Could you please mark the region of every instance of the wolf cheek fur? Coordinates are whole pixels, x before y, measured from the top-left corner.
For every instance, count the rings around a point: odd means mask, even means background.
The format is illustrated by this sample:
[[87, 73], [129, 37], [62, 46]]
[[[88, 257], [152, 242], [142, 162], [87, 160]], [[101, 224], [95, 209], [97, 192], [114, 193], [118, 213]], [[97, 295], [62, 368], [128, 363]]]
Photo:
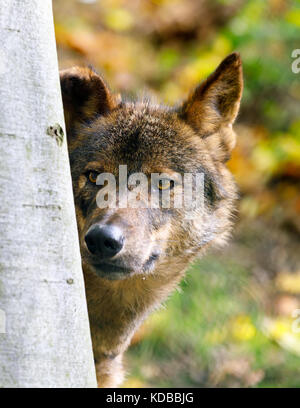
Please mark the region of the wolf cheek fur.
[[[225, 165], [236, 142], [232, 126], [238, 112], [243, 87], [241, 60], [236, 52], [227, 57], [207, 80], [200, 84], [179, 109], [171, 109], [142, 101], [126, 102], [113, 95], [101, 77], [91, 69], [75, 67], [61, 72], [61, 84], [67, 130], [73, 187], [92, 338], [98, 380], [101, 387], [109, 387], [119, 385], [123, 378], [122, 355], [128, 346], [133, 334], [149, 313], [159, 306], [179, 283], [189, 263], [209, 246], [224, 243], [231, 229], [236, 190], [232, 176]], [[151, 173], [204, 173], [204, 206], [200, 213], [196, 211], [188, 218], [185, 209], [98, 208], [96, 201], [97, 187], [93, 181], [98, 173], [111, 173], [118, 177], [119, 165], [126, 165], [129, 173], [142, 172], [149, 177]]]

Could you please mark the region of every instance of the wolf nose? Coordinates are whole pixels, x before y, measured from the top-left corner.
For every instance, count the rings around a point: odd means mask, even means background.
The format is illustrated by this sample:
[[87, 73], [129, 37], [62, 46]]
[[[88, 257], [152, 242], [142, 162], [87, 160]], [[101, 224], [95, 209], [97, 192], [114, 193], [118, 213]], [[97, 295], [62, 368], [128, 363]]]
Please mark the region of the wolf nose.
[[102, 226], [98, 224], [94, 224], [94, 225], [90, 227], [85, 237], [85, 241], [88, 249], [91, 253], [95, 255], [99, 255], [103, 259], [110, 258], [120, 252], [123, 247], [124, 241], [124, 237], [120, 228], [114, 225], [106, 225]]

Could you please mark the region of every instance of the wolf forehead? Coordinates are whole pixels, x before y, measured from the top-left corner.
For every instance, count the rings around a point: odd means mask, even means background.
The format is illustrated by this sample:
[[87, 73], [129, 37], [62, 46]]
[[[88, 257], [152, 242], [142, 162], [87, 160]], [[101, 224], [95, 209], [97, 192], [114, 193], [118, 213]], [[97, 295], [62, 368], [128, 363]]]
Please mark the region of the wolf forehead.
[[77, 141], [70, 153], [71, 165], [90, 162], [96, 162], [103, 163], [106, 168], [126, 164], [130, 171], [141, 171], [150, 172], [168, 168], [177, 172], [196, 171], [200, 166], [199, 159], [208, 156], [199, 137], [194, 134], [193, 130], [180, 119], [174, 109], [163, 106], [151, 105], [148, 101], [142, 102], [128, 103], [122, 103], [114, 110], [105, 116], [100, 115], [88, 123], [82, 125], [76, 130]]
[[157, 166], [162, 164], [178, 171], [191, 171], [197, 168], [197, 163], [208, 166], [214, 174], [224, 171], [223, 166], [229, 158], [235, 143], [235, 136], [232, 127], [238, 112], [243, 88], [242, 67], [239, 53], [232, 53], [224, 59], [213, 73], [196, 88], [178, 109], [171, 109], [142, 102], [128, 103], [112, 93], [102, 77], [89, 68], [74, 67], [60, 72], [61, 85], [69, 147], [72, 165], [92, 161], [102, 160], [108, 165], [109, 163], [128, 164], [135, 166], [135, 170], [141, 170], [145, 163]]

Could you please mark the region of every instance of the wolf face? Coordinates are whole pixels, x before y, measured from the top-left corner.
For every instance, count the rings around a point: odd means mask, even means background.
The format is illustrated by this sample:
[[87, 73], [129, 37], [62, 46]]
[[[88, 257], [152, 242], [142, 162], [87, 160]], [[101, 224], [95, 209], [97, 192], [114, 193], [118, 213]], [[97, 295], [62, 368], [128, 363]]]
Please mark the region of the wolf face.
[[[192, 93], [186, 102], [177, 108], [153, 105], [148, 101], [126, 102], [113, 95], [100, 76], [90, 69], [77, 67], [61, 72], [61, 82], [67, 129], [72, 177], [81, 251], [83, 263], [100, 277], [111, 280], [125, 279], [135, 275], [147, 276], [158, 271], [177, 270], [179, 265], [185, 265], [205, 248], [212, 244], [222, 244], [230, 231], [236, 191], [232, 177], [225, 166], [235, 142], [235, 137], [232, 126], [238, 111], [242, 90], [242, 74], [240, 56], [235, 53], [228, 56], [211, 76]], [[170, 207], [119, 208], [119, 198], [114, 208], [98, 208], [97, 195], [103, 186], [97, 184], [98, 174], [108, 173], [115, 176], [117, 195], [120, 191], [119, 179], [121, 166], [127, 166], [127, 176], [142, 172], [149, 182], [149, 191], [139, 200], [150, 200], [149, 196], [155, 187], [159, 191], [167, 189], [172, 199], [177, 190], [176, 179], [187, 173], [192, 175], [192, 179], [198, 174], [204, 174], [203, 205], [198, 209]], [[151, 174], [161, 174], [165, 176], [155, 185], [151, 184]], [[139, 185], [126, 185], [132, 191]]]

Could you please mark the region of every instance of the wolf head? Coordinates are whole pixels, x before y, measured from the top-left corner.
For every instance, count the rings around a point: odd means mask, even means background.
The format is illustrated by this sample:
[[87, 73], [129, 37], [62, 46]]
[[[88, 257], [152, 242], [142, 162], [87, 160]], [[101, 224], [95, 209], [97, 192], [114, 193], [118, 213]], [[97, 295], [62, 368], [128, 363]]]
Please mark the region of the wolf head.
[[[189, 261], [211, 244], [222, 244], [230, 232], [236, 191], [232, 177], [225, 166], [235, 143], [235, 135], [231, 127], [238, 113], [242, 90], [242, 72], [240, 56], [234, 52], [222, 62], [213, 74], [197, 87], [183, 104], [176, 108], [154, 105], [147, 101], [126, 102], [113, 95], [101, 77], [91, 69], [75, 67], [61, 72], [61, 84], [68, 138], [71, 169], [81, 251], [83, 263], [100, 277], [112, 280], [128, 278], [133, 275], [156, 273], [165, 269], [176, 271], [184, 269]], [[201, 206], [184, 206], [185, 184], [192, 183], [190, 192], [202, 195]], [[123, 187], [122, 180], [127, 191], [141, 203], [148, 205], [127, 205], [121, 205]], [[111, 191], [115, 205], [99, 206], [99, 196], [104, 203]], [[196, 190], [194, 182], [199, 174], [203, 175], [202, 191]], [[108, 187], [109, 179], [98, 182], [104, 174], [112, 176], [112, 184]], [[151, 205], [151, 193], [157, 198], [156, 205]], [[175, 205], [175, 196], [181, 198], [182, 205]], [[168, 205], [163, 205], [163, 195], [166, 191]]]

